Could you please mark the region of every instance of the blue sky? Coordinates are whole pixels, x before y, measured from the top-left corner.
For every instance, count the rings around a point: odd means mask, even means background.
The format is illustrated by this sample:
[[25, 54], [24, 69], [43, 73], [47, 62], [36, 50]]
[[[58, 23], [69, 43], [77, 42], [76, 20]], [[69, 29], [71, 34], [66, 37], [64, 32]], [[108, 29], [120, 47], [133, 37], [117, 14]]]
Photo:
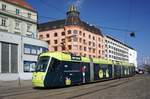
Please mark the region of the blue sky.
[[125, 29], [136, 32], [136, 36], [137, 37], [133, 38], [129, 36], [130, 32], [126, 31], [123, 31], [113, 30], [105, 28], [101, 28], [102, 32], [106, 34], [112, 35], [112, 36], [121, 40], [128, 44], [137, 50], [139, 58], [143, 57], [150, 56], [150, 44], [149, 46], [150, 40], [150, 0], [25, 0], [38, 12], [39, 16], [39, 22], [45, 22], [53, 20], [62, 19], [66, 17], [66, 11], [67, 11], [70, 4], [74, 3], [77, 5], [80, 12], [80, 18], [85, 21], [86, 21], [91, 24], [95, 25], [99, 27], [111, 27], [119, 29]]

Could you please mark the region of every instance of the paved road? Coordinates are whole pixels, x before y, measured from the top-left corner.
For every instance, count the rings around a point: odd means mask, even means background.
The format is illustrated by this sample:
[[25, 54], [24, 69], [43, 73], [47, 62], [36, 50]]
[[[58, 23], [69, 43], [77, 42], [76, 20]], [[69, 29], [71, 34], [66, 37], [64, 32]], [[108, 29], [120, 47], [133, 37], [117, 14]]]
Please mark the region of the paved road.
[[21, 83], [21, 87], [19, 86], [17, 81], [5, 82], [0, 82], [0, 99], [42, 99], [40, 98], [47, 99], [150, 99], [150, 75], [137, 75], [133, 77], [120, 79], [103, 82], [96, 83], [70, 87], [65, 88], [49, 89], [33, 89], [31, 86], [31, 85], [30, 81], [22, 81]]

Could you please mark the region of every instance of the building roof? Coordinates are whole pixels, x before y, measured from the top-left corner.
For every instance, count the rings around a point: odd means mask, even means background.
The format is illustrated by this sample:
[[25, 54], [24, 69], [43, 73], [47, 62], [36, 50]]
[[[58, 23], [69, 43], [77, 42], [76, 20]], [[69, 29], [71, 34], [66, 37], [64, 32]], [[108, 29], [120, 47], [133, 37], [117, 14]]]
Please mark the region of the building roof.
[[135, 50], [135, 49], [128, 45], [124, 43], [119, 40], [114, 38], [114, 37], [107, 35], [106, 36], [106, 37], [112, 40], [114, 40], [114, 41], [119, 43], [133, 50]]
[[[65, 25], [66, 19], [60, 19], [62, 20], [58, 20], [44, 23], [39, 24], [38, 27], [39, 32], [51, 30], [56, 29], [63, 28]], [[94, 26], [87, 23], [83, 21], [82, 22], [82, 27], [86, 30], [91, 32], [95, 34], [98, 34], [102, 36], [104, 35], [102, 33], [101, 30]]]
[[34, 11], [36, 11], [24, 0], [2, 0], [2, 1], [16, 5], [29, 10]]

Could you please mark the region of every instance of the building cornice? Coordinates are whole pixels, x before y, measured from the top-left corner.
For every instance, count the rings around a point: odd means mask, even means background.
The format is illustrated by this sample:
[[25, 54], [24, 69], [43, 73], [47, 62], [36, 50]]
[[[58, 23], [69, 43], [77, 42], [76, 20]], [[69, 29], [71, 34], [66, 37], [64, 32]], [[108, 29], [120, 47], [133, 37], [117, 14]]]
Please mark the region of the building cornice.
[[37, 21], [35, 20], [29, 19], [25, 17], [20, 15], [10, 14], [1, 10], [0, 9], [0, 14], [6, 16], [17, 19], [31, 23], [36, 24], [37, 24]]

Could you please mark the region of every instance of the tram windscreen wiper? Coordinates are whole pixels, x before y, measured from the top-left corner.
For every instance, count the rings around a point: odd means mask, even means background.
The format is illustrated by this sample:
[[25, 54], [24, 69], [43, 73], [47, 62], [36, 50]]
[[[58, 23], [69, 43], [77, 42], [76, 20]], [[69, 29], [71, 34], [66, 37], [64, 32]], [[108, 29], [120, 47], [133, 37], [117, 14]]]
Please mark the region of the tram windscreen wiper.
[[45, 72], [49, 61], [50, 57], [44, 56], [42, 57], [40, 57], [38, 61], [36, 66], [36, 70], [34, 71], [39, 72]]

